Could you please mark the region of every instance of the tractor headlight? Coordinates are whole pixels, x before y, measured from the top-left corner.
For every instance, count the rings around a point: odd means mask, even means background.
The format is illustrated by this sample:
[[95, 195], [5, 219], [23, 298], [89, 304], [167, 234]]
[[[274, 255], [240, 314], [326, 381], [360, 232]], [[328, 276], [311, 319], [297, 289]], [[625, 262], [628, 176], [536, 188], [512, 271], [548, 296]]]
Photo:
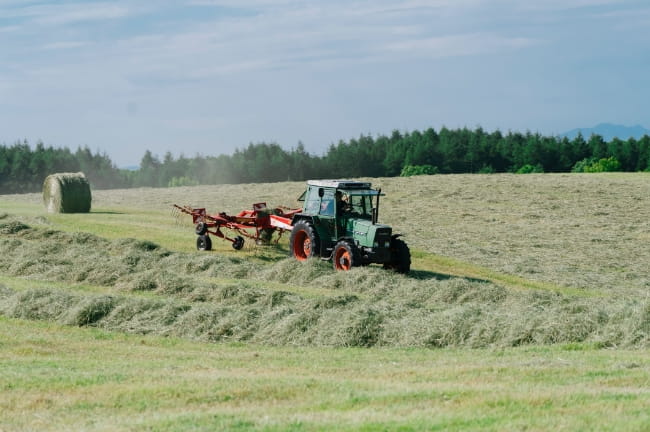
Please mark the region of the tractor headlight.
[[390, 246], [390, 241], [386, 241], [384, 246], [385, 248], [389, 248]]
[[379, 246], [379, 244], [376, 240], [373, 245], [374, 248], [378, 248]]

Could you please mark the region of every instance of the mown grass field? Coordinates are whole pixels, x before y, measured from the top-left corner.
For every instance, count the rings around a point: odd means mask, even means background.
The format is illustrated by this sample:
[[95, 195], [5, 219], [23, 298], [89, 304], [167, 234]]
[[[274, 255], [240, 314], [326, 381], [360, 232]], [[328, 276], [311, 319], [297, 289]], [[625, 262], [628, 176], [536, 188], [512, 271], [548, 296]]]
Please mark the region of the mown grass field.
[[646, 431], [649, 423], [648, 354], [639, 351], [597, 350], [582, 345], [489, 350], [445, 349], [441, 350], [283, 347], [267, 347], [245, 344], [204, 344], [180, 339], [130, 335], [94, 329], [81, 329], [37, 322], [0, 318], [2, 341], [0, 352], [0, 411], [2, 430], [108, 430], [262, 430], [266, 431], [337, 430], [440, 430], [574, 430]]
[[650, 364], [650, 279], [648, 243], [650, 236], [650, 176], [643, 174], [604, 174], [600, 175], [494, 175], [434, 176], [372, 180], [386, 192], [379, 219], [403, 233], [413, 252], [412, 274], [407, 277], [388, 273], [375, 266], [335, 274], [327, 262], [297, 263], [287, 257], [286, 238], [273, 248], [249, 245], [239, 252], [216, 240], [214, 253], [197, 253], [190, 219], [173, 217], [171, 203], [191, 204], [234, 213], [256, 202], [293, 206], [304, 185], [296, 183], [111, 191], [95, 191], [91, 214], [46, 215], [38, 194], [0, 196], [0, 430], [384, 430], [649, 430]]

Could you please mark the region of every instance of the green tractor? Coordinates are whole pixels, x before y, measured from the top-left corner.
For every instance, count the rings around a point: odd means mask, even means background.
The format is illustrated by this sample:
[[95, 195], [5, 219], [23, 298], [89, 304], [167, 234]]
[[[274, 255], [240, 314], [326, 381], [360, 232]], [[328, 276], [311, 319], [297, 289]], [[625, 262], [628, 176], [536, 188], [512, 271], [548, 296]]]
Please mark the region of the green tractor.
[[401, 234], [393, 234], [390, 226], [377, 223], [381, 189], [371, 189], [371, 183], [345, 180], [313, 180], [307, 182], [307, 189], [299, 199], [303, 204], [302, 211], [294, 215], [291, 222], [293, 226], [289, 243], [291, 255], [301, 262], [315, 256], [324, 259], [332, 259], [335, 270], [348, 270], [356, 266], [363, 266], [373, 263], [383, 264], [384, 268], [391, 269], [400, 273], [409, 273], [411, 262], [410, 251], [406, 243], [398, 238]]

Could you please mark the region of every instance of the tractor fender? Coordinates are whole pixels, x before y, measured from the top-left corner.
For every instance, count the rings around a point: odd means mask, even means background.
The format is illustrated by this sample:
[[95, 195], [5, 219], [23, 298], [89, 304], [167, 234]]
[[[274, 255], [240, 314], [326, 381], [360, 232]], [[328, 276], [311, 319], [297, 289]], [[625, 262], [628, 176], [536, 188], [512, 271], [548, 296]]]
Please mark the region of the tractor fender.
[[396, 233], [398, 234], [392, 234], [391, 236], [391, 240], [398, 239], [396, 238], [401, 237], [404, 235], [400, 233]]
[[304, 220], [309, 222], [313, 224], [314, 222], [313, 217], [309, 215], [299, 213], [294, 215], [291, 221], [291, 225], [293, 226], [294, 225], [300, 221]]

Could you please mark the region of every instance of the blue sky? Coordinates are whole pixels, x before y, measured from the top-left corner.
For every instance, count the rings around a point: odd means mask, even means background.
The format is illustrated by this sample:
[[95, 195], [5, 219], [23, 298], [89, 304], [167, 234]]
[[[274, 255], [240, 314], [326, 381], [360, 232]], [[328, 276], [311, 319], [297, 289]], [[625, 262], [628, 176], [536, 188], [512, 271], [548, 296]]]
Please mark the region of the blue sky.
[[50, 1], [0, 0], [0, 143], [10, 144], [20, 139], [73, 148], [86, 145], [93, 150], [105, 151], [120, 166], [137, 165], [146, 149], [161, 156], [167, 151], [188, 156], [230, 153], [252, 142], [276, 142], [289, 149], [302, 141], [309, 152], [320, 154], [332, 143], [366, 134], [373, 135], [443, 126], [558, 133], [603, 122], [650, 126], [650, 2], [630, 0], [332, 0], [328, 1], [264, 0]]

